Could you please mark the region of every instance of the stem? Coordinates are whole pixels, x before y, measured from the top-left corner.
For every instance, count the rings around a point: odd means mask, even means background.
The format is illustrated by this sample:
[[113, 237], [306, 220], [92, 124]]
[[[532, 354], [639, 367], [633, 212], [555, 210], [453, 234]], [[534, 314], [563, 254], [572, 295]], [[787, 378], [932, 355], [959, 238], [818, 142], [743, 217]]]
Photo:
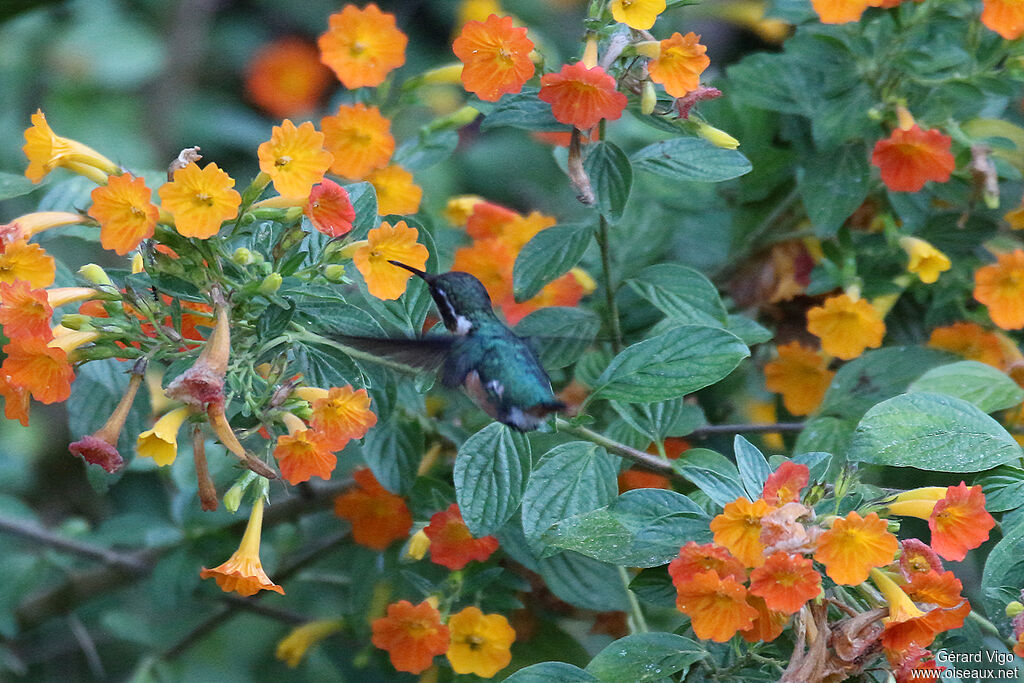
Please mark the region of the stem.
[[645, 633], [649, 630], [639, 602], [635, 594], [629, 587], [630, 581], [628, 573], [625, 567], [618, 566], [617, 569], [627, 595], [630, 607], [630, 614], [634, 625], [633, 632]]
[[1011, 638], [1004, 638], [996, 626], [989, 620], [977, 612], [972, 610], [968, 614], [967, 618], [975, 623], [979, 628], [983, 632], [998, 639], [1012, 649], [1016, 645], [1017, 641]]
[[600, 249], [602, 264], [602, 276], [605, 292], [608, 323], [612, 338], [613, 349], [617, 355], [622, 349], [623, 344], [615, 289], [612, 286], [610, 249], [609, 248], [609, 226], [606, 218], [602, 215], [599, 219], [599, 230], [597, 238]]
[[134, 573], [147, 573], [151, 568], [148, 563], [134, 555], [121, 553], [105, 548], [64, 537], [37, 525], [6, 517], [0, 517], [0, 532], [4, 532], [59, 550], [100, 561], [112, 569]]
[[682, 480], [683, 479], [668, 462], [656, 455], [649, 454], [610, 439], [583, 426], [574, 425], [562, 418], [556, 418], [556, 428], [560, 431], [574, 435], [603, 447], [610, 452], [621, 457], [631, 460], [646, 469], [653, 472]]
[[723, 434], [752, 433], [756, 434], [778, 432], [801, 432], [806, 424], [798, 421], [789, 423], [747, 424], [740, 423], [736, 424], [707, 425], [694, 430], [689, 436], [695, 438], [705, 438], [712, 435]]

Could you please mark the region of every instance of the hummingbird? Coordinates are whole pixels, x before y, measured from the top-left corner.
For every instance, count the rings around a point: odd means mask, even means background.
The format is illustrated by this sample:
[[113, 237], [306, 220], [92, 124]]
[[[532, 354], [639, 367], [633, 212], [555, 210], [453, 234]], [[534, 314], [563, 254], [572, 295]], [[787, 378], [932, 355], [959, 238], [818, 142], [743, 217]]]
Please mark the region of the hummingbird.
[[391, 259], [391, 264], [409, 271], [424, 280], [449, 335], [426, 335], [420, 339], [390, 340], [376, 346], [376, 352], [400, 358], [415, 366], [430, 367], [440, 360], [442, 384], [450, 389], [460, 387], [485, 412], [494, 419], [518, 431], [535, 430], [551, 413], [564, 409], [565, 405], [554, 396], [549, 378], [528, 340], [517, 335], [498, 318], [494, 311], [490, 297], [482, 283], [470, 273], [455, 271], [435, 275]]

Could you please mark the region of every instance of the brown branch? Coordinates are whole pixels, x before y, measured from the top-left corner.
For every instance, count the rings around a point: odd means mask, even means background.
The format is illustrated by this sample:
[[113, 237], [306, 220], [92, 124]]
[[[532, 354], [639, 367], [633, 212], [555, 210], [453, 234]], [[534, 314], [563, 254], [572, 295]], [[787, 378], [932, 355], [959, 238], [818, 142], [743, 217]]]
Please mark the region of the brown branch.
[[149, 565], [134, 554], [126, 554], [65, 537], [32, 523], [0, 516], [0, 533], [7, 533], [62, 551], [100, 561], [111, 568], [130, 573], [145, 573], [149, 571]]
[[656, 473], [682, 480], [685, 480], [672, 466], [669, 461], [658, 456], [644, 452], [608, 438], [583, 426], [573, 424], [561, 418], [556, 418], [557, 430], [577, 436], [602, 447], [616, 455], [630, 460], [639, 465], [643, 468]]

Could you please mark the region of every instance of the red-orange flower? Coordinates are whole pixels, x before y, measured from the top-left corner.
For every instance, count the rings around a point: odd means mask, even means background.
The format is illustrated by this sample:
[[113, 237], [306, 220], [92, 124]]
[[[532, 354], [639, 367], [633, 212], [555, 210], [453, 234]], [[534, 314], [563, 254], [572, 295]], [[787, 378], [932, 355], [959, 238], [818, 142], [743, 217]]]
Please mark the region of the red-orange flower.
[[46, 253], [44, 249], [36, 244], [31, 244], [22, 239], [7, 245], [0, 254], [0, 282], [9, 283], [19, 280], [27, 281], [33, 288], [38, 289], [44, 288], [53, 284], [56, 271], [54, 259]]
[[383, 552], [393, 541], [407, 537], [412, 525], [412, 518], [404, 499], [382, 487], [369, 469], [359, 469], [352, 475], [358, 486], [338, 496], [334, 502], [334, 510], [336, 515], [350, 522], [355, 543]]
[[796, 613], [805, 603], [819, 594], [821, 590], [821, 576], [814, 568], [812, 560], [799, 555], [794, 555], [782, 552], [775, 552], [767, 558], [764, 565], [754, 570], [751, 574], [750, 592], [765, 599], [768, 608], [772, 610], [792, 614]]
[[107, 185], [95, 188], [91, 193], [93, 203], [87, 213], [101, 224], [100, 237], [103, 248], [114, 251], [120, 255], [124, 255], [139, 245], [142, 240], [153, 236], [159, 215], [159, 209], [150, 201], [151, 193], [143, 178], [135, 178], [127, 174], [109, 176]]
[[17, 280], [12, 283], [0, 283], [0, 323], [6, 336], [11, 339], [35, 338], [48, 342], [52, 337], [50, 322], [53, 311], [49, 303], [46, 291], [32, 288], [28, 283], [22, 280]]
[[473, 537], [463, 520], [457, 504], [452, 503], [447, 510], [435, 513], [424, 531], [430, 540], [430, 553], [432, 561], [453, 570], [460, 570], [473, 560], [486, 561], [499, 545], [498, 540], [492, 536], [486, 536], [478, 539]]
[[409, 39], [397, 28], [394, 14], [381, 12], [375, 3], [371, 3], [361, 10], [353, 5], [346, 5], [341, 12], [330, 15], [328, 31], [320, 36], [318, 42], [323, 63], [332, 69], [345, 87], [351, 89], [367, 86], [374, 87], [381, 84], [389, 72], [405, 64], [405, 50]]
[[884, 572], [873, 568], [870, 573], [873, 582], [889, 603], [889, 616], [883, 619], [885, 628], [880, 641], [886, 651], [899, 652], [908, 650], [914, 646], [926, 647], [932, 643], [936, 635], [942, 632], [960, 627], [970, 610], [970, 604], [961, 600], [957, 605], [949, 607], [938, 606], [926, 612], [917, 606], [897, 583]]
[[36, 338], [13, 340], [2, 348], [7, 356], [0, 368], [0, 375], [4, 375], [9, 383], [29, 391], [33, 398], [45, 404], [61, 402], [68, 398], [75, 375], [64, 348], [48, 346], [46, 341]]
[[758, 642], [771, 642], [781, 635], [791, 616], [783, 612], [769, 609], [764, 599], [748, 592], [747, 603], [756, 610], [757, 616], [749, 628], [740, 632], [744, 640], [751, 643]]
[[747, 589], [730, 575], [722, 579], [715, 571], [706, 571], [698, 573], [690, 579], [677, 586], [677, 609], [691, 617], [691, 625], [698, 638], [712, 640], [716, 642], [726, 642], [739, 631], [748, 630], [758, 615], [757, 610], [747, 603]]
[[746, 567], [755, 568], [764, 564], [765, 560], [763, 555], [764, 547], [760, 539], [761, 531], [761, 518], [773, 508], [761, 498], [753, 503], [742, 497], [726, 505], [721, 513], [711, 521], [710, 528], [714, 534], [714, 542], [724, 547], [743, 562]]
[[983, 10], [981, 16], [981, 23], [1007, 40], [1014, 40], [1024, 35], [1024, 5], [1018, 0], [983, 0]]
[[771, 505], [780, 506], [790, 502], [799, 502], [802, 490], [809, 482], [809, 469], [806, 465], [800, 464], [787, 460], [781, 464], [779, 468], [768, 477], [763, 488], [762, 499]]
[[505, 231], [519, 216], [517, 212], [490, 201], [481, 200], [473, 203], [465, 223], [467, 234], [475, 240], [501, 237]]
[[0, 394], [4, 399], [4, 414], [6, 419], [19, 421], [21, 425], [27, 427], [29, 423], [30, 397], [29, 391], [25, 388], [11, 383], [5, 372], [0, 369]]
[[245, 87], [248, 98], [275, 118], [299, 116], [314, 110], [331, 80], [331, 72], [321, 63], [318, 49], [303, 39], [295, 37], [284, 37], [261, 47], [246, 66]]
[[304, 213], [317, 230], [331, 237], [341, 237], [352, 230], [352, 222], [356, 217], [356, 213], [347, 190], [328, 178], [324, 178], [321, 182], [313, 187], [304, 208]]
[[395, 149], [395, 140], [390, 131], [390, 121], [381, 115], [378, 107], [368, 107], [360, 102], [350, 106], [341, 104], [336, 114], [322, 118], [321, 129], [325, 137], [325, 147], [333, 156], [330, 172], [355, 180], [362, 179], [372, 170], [386, 166]]
[[564, 65], [560, 72], [545, 74], [541, 79], [540, 99], [552, 105], [552, 113], [557, 120], [580, 129], [590, 129], [603, 119], [617, 120], [628, 103], [625, 95], [617, 91], [615, 79], [598, 66], [588, 69], [581, 61], [570, 65]]
[[928, 520], [929, 527], [931, 531], [931, 546], [939, 555], [948, 560], [957, 561], [963, 560], [968, 550], [975, 548], [988, 539], [989, 532], [995, 525], [995, 521], [985, 509], [985, 497], [979, 484], [969, 488], [962, 481], [959, 485], [948, 487], [946, 497], [937, 502]]
[[962, 595], [962, 583], [953, 572], [948, 570], [939, 572], [933, 571], [915, 573], [905, 588], [906, 592], [915, 602], [924, 603], [946, 608], [958, 607], [964, 599]]
[[845, 518], [836, 519], [831, 528], [820, 536], [814, 558], [825, 565], [828, 576], [839, 585], [856, 585], [865, 581], [873, 568], [887, 565], [892, 561], [898, 548], [897, 538], [887, 531], [886, 521], [873, 512], [864, 517], [852, 510]]
[[225, 563], [213, 569], [203, 568], [199, 575], [204, 579], [213, 577], [223, 592], [235, 592], [243, 596], [251, 596], [262, 590], [271, 590], [284, 595], [284, 590], [272, 582], [263, 569], [259, 555], [264, 504], [263, 497], [259, 496], [254, 503], [247, 526], [239, 547]]
[[682, 584], [690, 580], [699, 573], [707, 571], [715, 571], [721, 578], [732, 577], [741, 583], [746, 580], [746, 571], [743, 563], [725, 548], [711, 543], [700, 545], [693, 541], [689, 541], [686, 545], [681, 548], [678, 556], [669, 563], [668, 570], [674, 584], [677, 588]]
[[461, 77], [465, 89], [486, 101], [497, 101], [503, 94], [520, 92], [526, 81], [533, 77], [535, 68], [529, 56], [535, 46], [527, 36], [527, 29], [515, 27], [512, 17], [499, 17], [492, 14], [484, 21], [471, 21], [465, 24], [460, 35], [453, 43], [453, 52], [464, 65]]
[[1019, 329], [1024, 327], [1024, 250], [1017, 249], [1010, 253], [999, 254], [997, 263], [981, 267], [975, 273], [974, 298], [988, 307], [990, 317], [995, 324], [1004, 329]]
[[312, 410], [310, 424], [314, 431], [318, 432], [331, 451], [341, 451], [350, 440], [362, 438], [377, 421], [377, 417], [370, 409], [371, 400], [365, 388], [356, 390], [350, 385], [342, 387], [334, 387], [320, 395], [311, 398]]
[[302, 420], [290, 413], [286, 413], [284, 419], [289, 431], [287, 435], [279, 436], [273, 454], [279, 463], [282, 476], [293, 485], [309, 480], [313, 475], [324, 479], [329, 479], [337, 463], [337, 459], [320, 433], [306, 428]]
[[334, 157], [324, 149], [324, 134], [317, 131], [312, 123], [307, 121], [296, 127], [289, 119], [285, 119], [280, 126], [273, 126], [270, 140], [260, 144], [257, 150], [260, 170], [272, 179], [274, 187], [281, 196], [292, 198], [307, 198], [313, 186], [323, 180], [324, 173], [329, 169]]
[[629, 469], [619, 473], [617, 479], [619, 493], [621, 493], [631, 490], [646, 488], [671, 489], [672, 487], [670, 480], [665, 476], [643, 470], [635, 469]]
[[895, 128], [889, 138], [877, 141], [872, 154], [871, 163], [879, 168], [882, 180], [891, 191], [916, 192], [922, 189], [928, 180], [943, 183], [948, 181], [955, 166], [955, 160], [951, 152], [951, 138], [936, 129], [923, 130], [916, 123], [908, 129]]
[[386, 616], [372, 621], [372, 642], [376, 647], [387, 651], [392, 664], [396, 670], [418, 674], [430, 667], [435, 656], [443, 654], [448, 650], [450, 635], [448, 627], [441, 623], [441, 616], [437, 609], [427, 601], [414, 606], [410, 602], [403, 600], [388, 606]]
[[546, 285], [536, 296], [525, 302], [520, 303], [509, 297], [498, 303], [508, 323], [513, 325], [519, 322], [523, 317], [536, 310], [551, 306], [558, 306], [571, 307], [577, 305], [586, 292], [580, 278], [577, 275], [577, 268], [572, 272], [567, 273]]
[[691, 31], [684, 36], [676, 31], [669, 39], [660, 41], [660, 56], [649, 63], [649, 73], [652, 81], [663, 85], [667, 93], [673, 97], [679, 98], [698, 88], [700, 84], [700, 75], [711, 63], [706, 54], [706, 47], [699, 43], [700, 37]]

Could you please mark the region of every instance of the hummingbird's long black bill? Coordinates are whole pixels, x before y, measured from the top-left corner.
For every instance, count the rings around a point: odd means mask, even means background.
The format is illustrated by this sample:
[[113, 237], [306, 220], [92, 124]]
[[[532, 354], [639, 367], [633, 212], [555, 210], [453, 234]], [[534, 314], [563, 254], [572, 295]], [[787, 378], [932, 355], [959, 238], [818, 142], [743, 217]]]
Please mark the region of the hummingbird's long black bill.
[[426, 281], [428, 284], [435, 279], [435, 276], [425, 272], [416, 268], [395, 260], [389, 260], [388, 262], [393, 265], [400, 267], [409, 271]]

